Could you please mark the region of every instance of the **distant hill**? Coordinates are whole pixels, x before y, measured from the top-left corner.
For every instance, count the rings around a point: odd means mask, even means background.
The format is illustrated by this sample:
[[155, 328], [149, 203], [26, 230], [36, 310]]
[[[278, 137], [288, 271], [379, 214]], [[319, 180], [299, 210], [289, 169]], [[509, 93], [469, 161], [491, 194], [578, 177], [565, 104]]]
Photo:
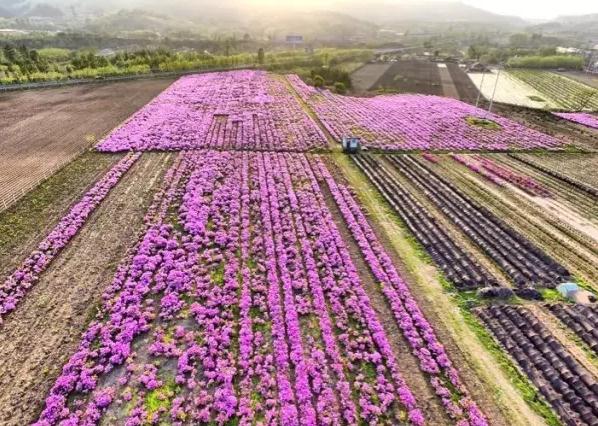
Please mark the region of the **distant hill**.
[[586, 37], [598, 38], [598, 12], [597, 14], [593, 14], [574, 16], [563, 16], [559, 17], [554, 20], [531, 27], [531, 30], [540, 32], [544, 32], [556, 34], [565, 34]]
[[458, 2], [424, 2], [408, 1], [392, 2], [386, 1], [384, 2], [362, 2], [347, 6], [345, 12], [363, 19], [382, 24], [386, 24], [398, 22], [441, 22], [445, 23], [452, 22], [486, 23], [521, 26], [527, 23], [521, 18], [496, 14]]

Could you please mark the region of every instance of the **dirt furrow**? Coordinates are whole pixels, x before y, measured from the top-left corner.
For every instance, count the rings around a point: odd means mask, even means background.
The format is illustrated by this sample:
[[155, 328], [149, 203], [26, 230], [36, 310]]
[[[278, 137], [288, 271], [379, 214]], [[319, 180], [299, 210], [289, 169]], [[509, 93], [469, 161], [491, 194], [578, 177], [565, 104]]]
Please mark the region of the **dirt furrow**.
[[76, 348], [81, 334], [93, 316], [100, 301], [102, 291], [108, 285], [118, 264], [136, 240], [143, 227], [143, 217], [154, 193], [171, 159], [171, 154], [152, 153], [143, 155], [90, 218], [82, 230], [42, 276], [38, 284], [31, 291], [17, 310], [8, 317], [0, 333], [0, 423], [7, 426], [23, 425], [32, 422], [43, 406], [44, 398], [63, 365]]

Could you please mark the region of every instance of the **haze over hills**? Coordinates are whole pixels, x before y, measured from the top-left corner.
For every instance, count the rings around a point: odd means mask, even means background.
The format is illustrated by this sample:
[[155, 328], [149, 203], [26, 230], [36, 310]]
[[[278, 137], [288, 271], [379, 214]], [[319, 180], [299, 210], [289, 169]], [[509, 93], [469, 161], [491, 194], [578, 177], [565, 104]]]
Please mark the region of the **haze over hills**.
[[35, 9], [44, 16], [54, 16], [56, 8], [68, 14], [75, 13], [95, 13], [112, 14], [121, 9], [138, 9], [160, 13], [192, 20], [221, 19], [242, 21], [248, 17], [265, 13], [286, 14], [300, 12], [328, 12], [343, 13], [378, 24], [401, 21], [444, 22], [484, 22], [521, 25], [525, 22], [519, 18], [494, 14], [459, 2], [447, 1], [420, 2], [416, 1], [382, 1], [374, 4], [358, 2], [351, 0], [342, 0], [322, 3], [314, 1], [302, 2], [301, 6], [287, 5], [281, 6], [270, 0], [260, 0], [249, 4], [232, 0], [202, 0], [191, 3], [177, 0], [166, 2], [151, 0], [129, 0], [125, 2], [112, 0], [104, 1], [100, 4], [93, 0], [48, 0], [42, 1], [2, 0], [0, 12], [3, 16], [21, 16]]

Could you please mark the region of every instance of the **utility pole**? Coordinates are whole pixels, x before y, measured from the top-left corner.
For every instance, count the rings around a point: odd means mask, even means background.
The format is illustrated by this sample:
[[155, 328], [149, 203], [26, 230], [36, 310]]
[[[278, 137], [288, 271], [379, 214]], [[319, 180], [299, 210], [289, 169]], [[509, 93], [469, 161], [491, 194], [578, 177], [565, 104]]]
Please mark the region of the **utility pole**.
[[502, 64], [499, 65], [499, 66], [497, 75], [493, 91], [489, 106], [488, 112], [491, 112], [495, 95], [496, 90], [500, 76], [502, 68]]
[[478, 107], [482, 91], [482, 88], [485, 76], [485, 72], [483, 72], [482, 75], [482, 77], [479, 88], [478, 89], [478, 93], [475, 106]]

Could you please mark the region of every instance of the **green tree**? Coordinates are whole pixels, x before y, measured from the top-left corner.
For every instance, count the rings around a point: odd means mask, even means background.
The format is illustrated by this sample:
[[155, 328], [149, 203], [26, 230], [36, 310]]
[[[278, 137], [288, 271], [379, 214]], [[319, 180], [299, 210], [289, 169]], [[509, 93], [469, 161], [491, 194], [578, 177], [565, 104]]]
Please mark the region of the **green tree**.
[[265, 53], [263, 48], [259, 48], [258, 51], [258, 64], [263, 65], [265, 60]]
[[335, 92], [339, 94], [345, 94], [347, 90], [345, 84], [342, 82], [335, 82], [334, 84]]
[[323, 77], [319, 75], [315, 75], [313, 78], [313, 82], [315, 87], [320, 88], [324, 87], [325, 83], [325, 81]]

